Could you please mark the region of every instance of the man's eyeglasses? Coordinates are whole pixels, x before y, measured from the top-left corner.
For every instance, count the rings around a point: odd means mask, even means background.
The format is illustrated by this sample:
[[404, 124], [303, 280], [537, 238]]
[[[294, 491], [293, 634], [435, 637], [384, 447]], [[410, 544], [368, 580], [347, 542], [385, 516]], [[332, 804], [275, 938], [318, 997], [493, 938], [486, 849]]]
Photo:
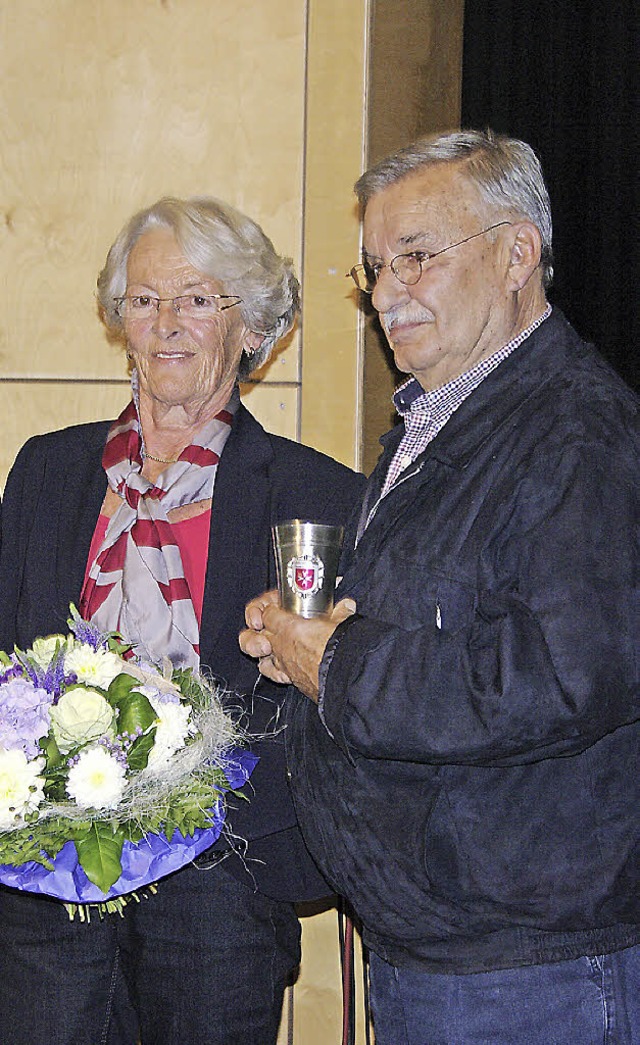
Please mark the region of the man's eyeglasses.
[[125, 319], [149, 319], [159, 312], [160, 302], [171, 302], [174, 312], [188, 318], [208, 318], [240, 303], [242, 299], [234, 295], [228, 295], [191, 293], [165, 299], [148, 294], [128, 295], [114, 299], [117, 314]]
[[346, 276], [352, 278], [358, 289], [370, 294], [374, 291], [384, 268], [388, 266], [399, 282], [407, 286], [415, 285], [421, 278], [424, 264], [443, 253], [479, 237], [499, 227], [513, 223], [505, 220], [491, 226], [446, 247], [434, 252], [419, 250], [395, 256], [388, 264], [380, 260], [365, 260], [360, 264], [355, 265]]

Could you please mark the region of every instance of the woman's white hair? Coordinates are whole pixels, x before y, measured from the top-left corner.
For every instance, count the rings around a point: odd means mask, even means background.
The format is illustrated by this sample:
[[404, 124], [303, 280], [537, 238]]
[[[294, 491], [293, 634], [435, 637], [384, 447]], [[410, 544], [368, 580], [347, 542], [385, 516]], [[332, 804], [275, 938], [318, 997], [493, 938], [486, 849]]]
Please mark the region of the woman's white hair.
[[252, 356], [243, 351], [238, 374], [242, 379], [266, 362], [275, 343], [290, 330], [299, 311], [299, 283], [293, 271], [291, 259], [279, 256], [270, 240], [257, 223], [230, 205], [212, 197], [195, 197], [188, 199], [165, 197], [134, 215], [125, 225], [109, 250], [105, 265], [97, 279], [98, 297], [106, 327], [114, 334], [122, 332], [123, 322], [117, 311], [117, 299], [125, 295], [127, 283], [127, 262], [133, 246], [144, 233], [155, 228], [167, 228], [173, 232], [187, 260], [203, 274], [221, 282], [226, 294], [236, 295], [242, 299], [240, 306], [245, 323], [250, 330], [264, 335], [262, 343]]
[[453, 163], [462, 165], [462, 173], [475, 185], [481, 200], [487, 207], [491, 220], [502, 218], [530, 220], [539, 229], [542, 240], [541, 265], [545, 289], [551, 284], [553, 274], [552, 221], [550, 203], [540, 163], [533, 149], [526, 143], [490, 131], [464, 130], [421, 138], [377, 163], [360, 177], [354, 188], [363, 212], [372, 196], [409, 175], [436, 164]]

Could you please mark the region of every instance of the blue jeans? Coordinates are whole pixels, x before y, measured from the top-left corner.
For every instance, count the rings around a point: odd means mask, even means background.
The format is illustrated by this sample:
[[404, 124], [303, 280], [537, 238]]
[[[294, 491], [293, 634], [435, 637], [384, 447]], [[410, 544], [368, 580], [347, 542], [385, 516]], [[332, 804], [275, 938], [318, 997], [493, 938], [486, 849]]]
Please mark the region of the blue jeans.
[[377, 1045], [638, 1045], [640, 1041], [640, 945], [611, 954], [550, 964], [468, 975], [446, 975], [393, 967], [374, 954], [370, 956], [371, 1003]]
[[157, 895], [126, 905], [124, 916], [92, 917], [90, 924], [70, 920], [61, 903], [0, 888], [0, 1040], [16, 1045], [135, 1045], [139, 1035], [145, 1045], [275, 1045], [285, 986], [299, 961], [299, 924], [292, 905], [267, 899], [220, 868], [205, 870], [190, 866], [159, 882]]

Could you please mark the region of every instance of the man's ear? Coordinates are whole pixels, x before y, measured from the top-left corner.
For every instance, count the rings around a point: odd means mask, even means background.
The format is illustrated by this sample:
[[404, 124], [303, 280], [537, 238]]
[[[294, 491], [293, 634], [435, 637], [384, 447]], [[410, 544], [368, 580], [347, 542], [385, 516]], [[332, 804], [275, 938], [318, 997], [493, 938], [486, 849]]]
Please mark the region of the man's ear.
[[258, 351], [264, 341], [265, 335], [251, 330], [246, 330], [242, 340], [243, 348], [244, 352], [250, 357], [254, 355], [256, 351]]
[[539, 267], [541, 258], [542, 242], [540, 231], [536, 225], [528, 221], [521, 221], [513, 224], [511, 232], [515, 233], [510, 252], [508, 276], [512, 284], [511, 289], [515, 291], [522, 290], [533, 274]]

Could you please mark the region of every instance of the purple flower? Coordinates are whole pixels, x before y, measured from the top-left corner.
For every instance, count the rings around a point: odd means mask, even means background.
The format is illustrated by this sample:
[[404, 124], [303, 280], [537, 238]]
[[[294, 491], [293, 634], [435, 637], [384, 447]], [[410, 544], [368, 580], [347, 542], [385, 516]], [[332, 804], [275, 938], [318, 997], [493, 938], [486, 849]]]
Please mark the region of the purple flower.
[[17, 663], [14, 661], [11, 666], [5, 668], [5, 669], [0, 675], [0, 685], [10, 680], [10, 679], [23, 676], [24, 670], [22, 666]]
[[46, 690], [34, 685], [28, 679], [16, 678], [0, 684], [0, 746], [7, 750], [22, 750], [29, 759], [36, 757], [39, 751], [38, 741], [48, 733], [50, 725], [49, 713], [52, 697]]
[[48, 664], [44, 666], [34, 657], [30, 657], [16, 650], [16, 655], [23, 671], [36, 689], [44, 689], [56, 699], [60, 696], [66, 681], [64, 667], [65, 648], [61, 646], [53, 656]]
[[66, 682], [64, 667], [64, 650], [60, 649], [54, 656], [48, 666], [40, 683], [42, 687], [55, 698], [59, 697]]
[[95, 653], [101, 648], [106, 650], [110, 648], [110, 639], [121, 640], [118, 632], [102, 632], [95, 624], [82, 618], [75, 605], [71, 602], [70, 607], [71, 617], [67, 620], [68, 625], [76, 640], [91, 647]]
[[77, 641], [88, 645], [95, 651], [105, 644], [105, 634], [98, 629], [97, 626], [79, 617], [74, 617], [69, 622], [70, 629]]

